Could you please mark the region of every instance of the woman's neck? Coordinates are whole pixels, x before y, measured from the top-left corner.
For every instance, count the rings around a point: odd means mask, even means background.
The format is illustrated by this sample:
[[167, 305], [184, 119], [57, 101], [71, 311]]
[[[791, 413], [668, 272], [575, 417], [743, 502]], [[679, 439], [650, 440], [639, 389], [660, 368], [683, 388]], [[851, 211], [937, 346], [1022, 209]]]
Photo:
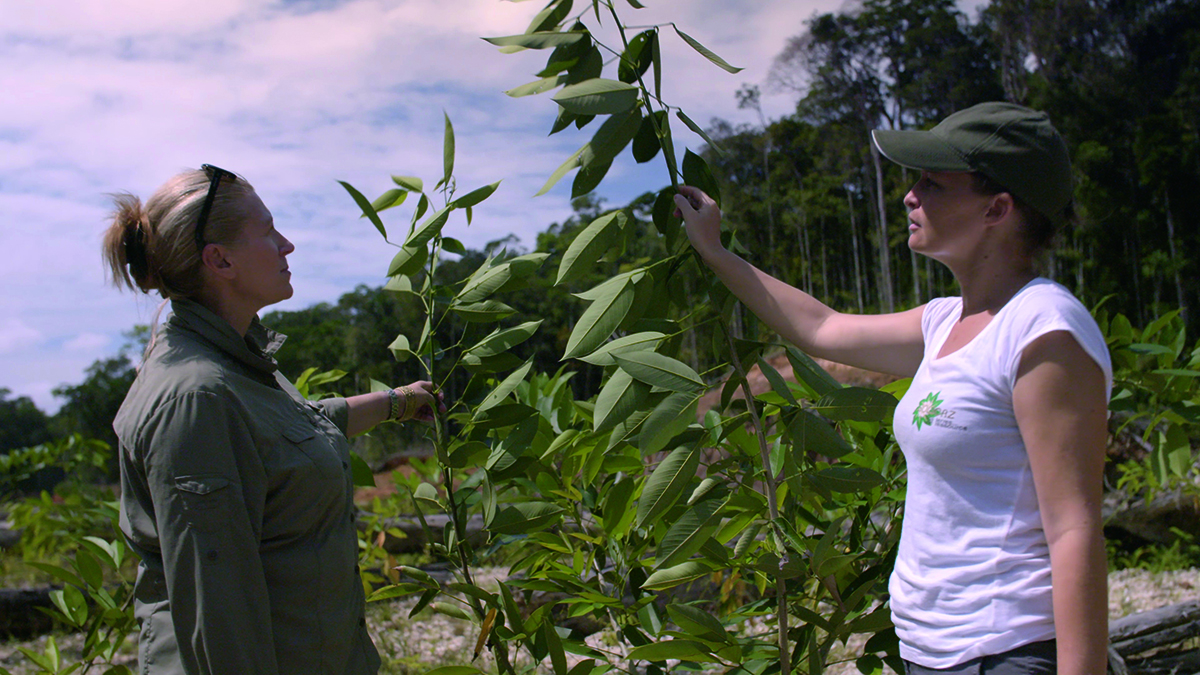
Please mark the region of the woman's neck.
[[963, 302], [962, 316], [966, 317], [983, 312], [996, 313], [1027, 284], [1038, 276], [1032, 266], [1009, 267], [991, 270], [978, 270], [973, 273], [955, 276], [959, 281]]
[[206, 293], [196, 300], [214, 313], [227, 321], [238, 334], [244, 337], [257, 313], [256, 310], [241, 306], [219, 293]]

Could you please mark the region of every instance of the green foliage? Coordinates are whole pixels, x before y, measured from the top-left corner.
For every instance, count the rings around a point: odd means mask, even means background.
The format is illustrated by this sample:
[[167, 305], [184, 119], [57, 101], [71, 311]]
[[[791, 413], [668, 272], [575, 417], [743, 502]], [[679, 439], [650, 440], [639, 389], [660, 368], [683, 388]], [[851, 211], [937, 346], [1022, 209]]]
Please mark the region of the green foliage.
[[1188, 349], [1184, 323], [1178, 310], [1163, 315], [1141, 330], [1135, 329], [1123, 314], [1112, 315], [1100, 307], [1096, 313], [1097, 319], [1105, 333], [1113, 359], [1114, 385], [1110, 408], [1119, 423], [1113, 433], [1119, 436], [1124, 433], [1135, 435], [1148, 450], [1144, 461], [1122, 463], [1117, 486], [1149, 500], [1163, 490], [1184, 489], [1200, 493], [1197, 483], [1197, 455], [1192, 440], [1200, 435], [1200, 341]]
[[37, 445], [50, 440], [50, 431], [49, 418], [27, 397], [22, 396], [10, 399], [11, 390], [0, 386], [0, 452]]
[[[548, 376], [509, 351], [534, 337], [542, 321], [521, 321], [507, 295], [527, 282], [548, 255], [492, 255], [449, 284], [438, 272], [445, 248], [439, 231], [454, 209], [452, 162], [441, 182], [445, 207], [417, 226], [432, 200], [422, 193], [388, 282], [424, 309], [421, 331], [392, 339], [392, 353], [423, 368], [424, 376], [445, 387], [462, 370], [471, 377], [432, 430], [441, 475], [411, 488], [419, 512], [442, 511], [451, 521], [442, 531], [428, 531], [433, 555], [456, 564], [458, 581], [446, 584], [409, 568], [400, 582], [377, 590], [372, 599], [419, 594], [414, 613], [426, 607], [472, 619], [503, 672], [516, 672], [512, 655], [519, 651], [566, 674], [565, 652], [581, 654], [600, 668], [625, 667], [628, 657], [654, 665], [670, 658], [761, 671], [770, 662], [821, 664], [834, 643], [856, 632], [878, 633], [870, 651], [896, 658], [887, 614], [876, 609], [899, 531], [895, 526], [902, 487], [888, 425], [893, 394], [843, 389], [802, 353], [789, 353], [803, 384], [790, 386], [766, 363], [768, 344], [739, 338], [730, 325], [734, 303], [717, 281], [702, 278], [669, 207], [671, 188], [652, 196], [651, 223], [663, 239], [649, 236], [660, 252], [612, 269], [608, 262], [629, 254], [629, 242], [647, 239], [637, 207], [596, 213], [563, 248], [554, 285], [582, 285], [575, 297], [586, 303], [562, 345], [562, 355], [604, 369], [598, 396], [577, 397], [567, 365]], [[642, 78], [662, 79], [655, 27], [628, 41], [614, 5], [600, 1], [592, 8], [610, 13], [621, 38], [618, 80], [605, 79], [593, 55], [603, 46], [565, 0], [554, 0], [528, 34], [490, 40], [500, 46], [552, 50], [542, 80], [513, 93], [520, 95], [552, 91], [563, 118], [581, 127], [607, 114], [591, 140], [556, 171], [543, 191], [576, 168], [575, 196], [598, 185], [613, 160], [643, 130], [638, 157], [658, 155], [644, 147], [657, 144], [673, 184], [680, 179], [666, 106]], [[598, 652], [555, 626], [563, 612], [609, 624], [624, 646]], [[493, 593], [471, 583], [471, 568], [480, 555], [502, 547], [512, 561], [510, 580]], [[720, 193], [704, 158], [685, 150], [681, 177]], [[684, 335], [708, 325], [712, 349], [693, 346], [690, 358], [715, 364], [701, 372], [681, 359]], [[715, 582], [723, 590], [717, 603], [671, 601], [683, 586]], [[699, 400], [721, 374], [729, 374], [721, 404], [698, 419]], [[724, 627], [773, 614], [774, 637], [729, 631]], [[768, 367], [773, 390], [753, 395], [743, 363]], [[564, 598], [525, 615], [514, 602], [539, 590]], [[372, 201], [346, 186], [361, 211], [375, 223], [374, 204], [396, 201], [394, 192]], [[467, 539], [464, 524], [473, 513], [483, 517], [487, 533], [481, 545]], [[677, 28], [683, 40], [720, 67], [732, 67]], [[673, 291], [682, 279], [694, 279], [692, 295]], [[446, 156], [453, 154], [453, 134], [447, 122]], [[831, 616], [818, 613], [824, 603], [837, 607]], [[464, 318], [463, 330], [445, 330]]]
[[[110, 489], [92, 484], [84, 467], [105, 467], [112, 452], [105, 442], [71, 436], [59, 442], [14, 451], [0, 458], [0, 476], [9, 484], [51, 466], [62, 471], [67, 478], [56, 487], [54, 496], [45, 491], [12, 504], [9, 511], [14, 527], [22, 532], [17, 550], [27, 564], [63, 587], [49, 593], [54, 607], [49, 613], [65, 628], [85, 634], [80, 660], [64, 659], [52, 637], [40, 653], [23, 647], [19, 649], [36, 667], [38, 673], [67, 674], [102, 663], [110, 665], [137, 625], [133, 612], [133, 586], [131, 569], [136, 562], [119, 532], [117, 504]], [[123, 666], [112, 666], [104, 672], [118, 674], [132, 672]]]

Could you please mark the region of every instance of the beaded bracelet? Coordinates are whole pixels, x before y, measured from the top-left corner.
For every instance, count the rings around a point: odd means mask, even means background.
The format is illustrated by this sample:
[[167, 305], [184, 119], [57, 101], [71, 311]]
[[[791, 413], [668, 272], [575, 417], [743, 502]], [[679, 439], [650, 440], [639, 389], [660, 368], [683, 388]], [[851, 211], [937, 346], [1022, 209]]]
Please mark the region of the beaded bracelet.
[[416, 392], [410, 386], [406, 385], [399, 388], [404, 395], [404, 418], [409, 419], [415, 416], [419, 406], [419, 402], [417, 399]]

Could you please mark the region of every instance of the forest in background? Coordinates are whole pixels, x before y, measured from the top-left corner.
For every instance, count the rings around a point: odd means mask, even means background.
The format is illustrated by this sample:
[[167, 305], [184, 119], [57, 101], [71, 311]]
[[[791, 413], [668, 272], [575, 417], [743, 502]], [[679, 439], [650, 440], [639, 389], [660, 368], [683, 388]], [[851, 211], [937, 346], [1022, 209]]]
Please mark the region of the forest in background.
[[[1187, 273], [1199, 250], [1195, 180], [1200, 177], [1200, 6], [1195, 2], [1131, 0], [994, 0], [973, 22], [950, 0], [869, 0], [853, 11], [813, 16], [777, 56], [764, 86], [796, 93], [796, 113], [777, 120], [764, 119], [758, 106], [760, 85], [745, 85], [738, 94], [741, 107], [760, 112], [758, 125], [736, 125], [714, 118], [706, 129], [714, 144], [704, 150], [727, 218], [749, 260], [845, 312], [898, 311], [956, 291], [946, 269], [908, 251], [902, 197], [917, 176], [879, 157], [868, 139], [872, 128], [926, 128], [952, 112], [984, 100], [1009, 100], [1047, 111], [1066, 139], [1075, 164], [1079, 225], [1064, 232], [1046, 264], [1047, 274], [1069, 287], [1090, 306], [1100, 304], [1142, 326], [1168, 311], [1180, 309], [1190, 333], [1196, 334], [1200, 279]], [[398, 385], [418, 377], [414, 366], [395, 361], [387, 348], [397, 333], [416, 336], [420, 330], [420, 307], [401, 294], [361, 285], [334, 303], [321, 303], [296, 312], [268, 312], [263, 322], [290, 336], [279, 356], [282, 370], [294, 379], [308, 368], [345, 371], [350, 375], [332, 386], [343, 394], [365, 391], [370, 378]], [[601, 370], [582, 363], [560, 364], [559, 357], [584, 303], [570, 296], [617, 272], [665, 252], [650, 220], [654, 190], [620, 208], [631, 220], [623, 256], [611, 256], [593, 273], [561, 287], [545, 277], [512, 294], [510, 304], [522, 314], [545, 319], [545, 328], [518, 349], [513, 361], [534, 356], [536, 369], [551, 373], [562, 367], [583, 371], [571, 381], [578, 395], [588, 397], [599, 388]], [[92, 364], [80, 384], [63, 384], [55, 393], [65, 401], [59, 412], [49, 417], [27, 399], [0, 387], [0, 449], [23, 447], [72, 434], [112, 441], [111, 419], [130, 384], [146, 328], [132, 329], [125, 351]], [[448, 281], [461, 277], [488, 256], [545, 251], [551, 267], [584, 225], [612, 208], [578, 176], [573, 187], [576, 216], [548, 226], [533, 243], [506, 239], [469, 251], [439, 268]], [[695, 345], [714, 338], [701, 326], [683, 337], [681, 356], [703, 372]], [[672, 280], [674, 291], [691, 295], [701, 272], [689, 264]], [[739, 315], [737, 328], [747, 337], [764, 338], [752, 316]]]

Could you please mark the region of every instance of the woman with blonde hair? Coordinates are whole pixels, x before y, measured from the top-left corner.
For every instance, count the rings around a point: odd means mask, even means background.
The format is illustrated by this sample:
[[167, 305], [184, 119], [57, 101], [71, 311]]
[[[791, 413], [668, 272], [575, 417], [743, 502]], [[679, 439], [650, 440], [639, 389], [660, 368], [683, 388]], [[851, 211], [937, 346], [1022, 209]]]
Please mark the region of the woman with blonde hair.
[[875, 131], [874, 142], [887, 158], [921, 173], [903, 201], [909, 215], [909, 248], [947, 265], [960, 286], [961, 297], [940, 298], [908, 311], [883, 315], [847, 315], [766, 274], [721, 245], [719, 208], [702, 192], [686, 186], [675, 199], [692, 245], [721, 281], [765, 323], [810, 354], [853, 366], [914, 378], [895, 412], [894, 433], [907, 462], [908, 485], [901, 539], [889, 588], [891, 609], [908, 675], [943, 673], [1102, 675], [1107, 659], [1107, 573], [1100, 507], [1112, 368], [1104, 338], [1086, 309], [1063, 287], [1038, 274], [1035, 262], [1072, 211], [1072, 172], [1065, 144], [1044, 113], [1005, 103], [984, 103], [951, 115], [929, 131]]
[[160, 293], [173, 309], [150, 343], [135, 381], [113, 424], [119, 440], [121, 479], [120, 527], [141, 560], [135, 587], [135, 613], [140, 623], [138, 672], [151, 674], [308, 673], [352, 675], [376, 673], [381, 662], [365, 627], [363, 587], [357, 563], [358, 550], [348, 438], [387, 420], [431, 420], [440, 401], [430, 382], [420, 381], [391, 391], [310, 402], [278, 370], [272, 355], [285, 340], [258, 322], [258, 311], [293, 295], [287, 257], [295, 248], [276, 228], [271, 214], [245, 178], [208, 165], [172, 177], [143, 205], [134, 195], [120, 195], [102, 247], [115, 286]]

